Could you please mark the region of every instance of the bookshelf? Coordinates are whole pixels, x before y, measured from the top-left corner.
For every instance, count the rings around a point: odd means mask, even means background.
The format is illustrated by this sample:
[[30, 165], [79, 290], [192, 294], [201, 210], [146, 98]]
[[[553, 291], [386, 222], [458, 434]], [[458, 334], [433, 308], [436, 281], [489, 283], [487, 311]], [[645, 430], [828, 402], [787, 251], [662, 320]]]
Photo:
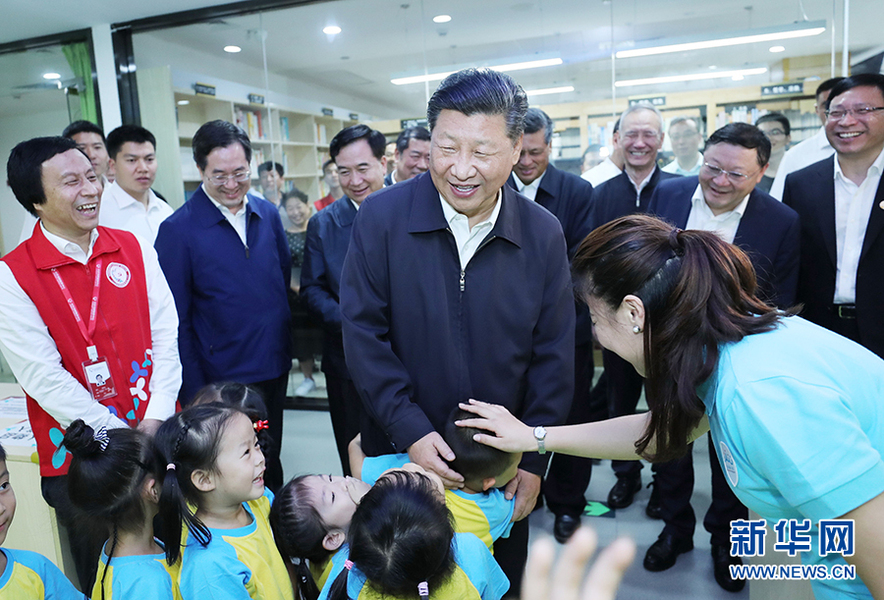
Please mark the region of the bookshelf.
[[192, 90], [173, 87], [169, 67], [139, 70], [139, 101], [142, 107], [151, 106], [159, 108], [142, 114], [142, 125], [152, 131], [157, 137], [158, 176], [154, 187], [164, 195], [173, 207], [180, 206], [199, 185], [200, 175], [192, 157], [192, 137], [201, 125], [211, 120], [220, 119], [239, 125], [248, 133], [252, 147], [251, 173], [253, 187], [258, 188], [258, 165], [270, 159], [283, 165], [285, 186], [289, 189], [294, 186], [306, 193], [312, 202], [326, 195], [322, 179], [321, 165], [328, 157], [328, 142], [338, 131], [356, 122], [291, 109], [273, 104], [261, 105], [228, 97], [198, 95]]

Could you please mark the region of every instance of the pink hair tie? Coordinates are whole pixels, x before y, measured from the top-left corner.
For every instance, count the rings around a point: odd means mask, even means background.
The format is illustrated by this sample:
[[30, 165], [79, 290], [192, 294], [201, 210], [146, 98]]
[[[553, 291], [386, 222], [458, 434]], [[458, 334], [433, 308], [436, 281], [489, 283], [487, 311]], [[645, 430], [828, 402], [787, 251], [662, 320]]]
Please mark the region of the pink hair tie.
[[353, 563], [350, 559], [346, 560], [343, 567], [349, 571], [351, 570], [353, 566]]

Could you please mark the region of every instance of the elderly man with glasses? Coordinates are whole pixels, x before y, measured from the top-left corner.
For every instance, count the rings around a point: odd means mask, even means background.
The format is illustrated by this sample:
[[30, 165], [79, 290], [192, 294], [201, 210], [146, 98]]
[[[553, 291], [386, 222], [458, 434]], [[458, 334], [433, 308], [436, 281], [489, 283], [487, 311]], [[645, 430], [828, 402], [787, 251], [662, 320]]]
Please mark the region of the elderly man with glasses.
[[884, 167], [884, 74], [859, 74], [842, 80], [830, 91], [826, 112], [825, 133], [836, 154], [789, 175], [786, 180], [782, 201], [797, 211], [801, 218], [801, 260], [796, 300], [804, 304], [803, 317], [859, 343], [884, 358], [884, 276], [884, 193], [881, 178]]
[[[699, 175], [662, 182], [655, 190], [649, 206], [649, 212], [669, 221], [679, 228], [712, 231], [745, 251], [753, 264], [758, 278], [758, 295], [771, 304], [785, 309], [794, 303], [798, 276], [799, 250], [799, 223], [797, 214], [760, 189], [757, 184], [765, 174], [771, 151], [771, 141], [760, 128], [744, 123], [725, 125], [711, 135], [705, 147]], [[659, 538], [649, 549], [644, 560], [645, 569], [662, 572], [674, 565], [679, 554], [692, 549], [696, 518], [690, 503], [695, 480], [691, 452], [684, 457], [671, 462], [654, 464], [654, 489], [659, 498], [659, 514], [665, 524]], [[715, 580], [725, 590], [738, 591], [745, 586], [745, 580], [731, 578], [729, 568], [730, 564], [740, 564], [741, 558], [730, 556], [730, 522], [748, 518], [747, 510], [729, 488], [710, 440], [710, 467], [712, 474], [712, 503], [705, 516], [704, 525], [710, 535]]]
[[[221, 381], [235, 381], [254, 386], [263, 394], [268, 410], [271, 437], [278, 442], [282, 439], [282, 413], [291, 362], [288, 337], [290, 313], [287, 296], [291, 272], [291, 259], [285, 233], [276, 207], [266, 200], [249, 195], [251, 147], [248, 136], [232, 123], [216, 120], [202, 125], [193, 137], [193, 155], [203, 182], [190, 199], [161, 225], [155, 244], [161, 265], [175, 299], [179, 317], [179, 346], [183, 369], [182, 403], [187, 405], [202, 386]], [[277, 450], [267, 455], [266, 485], [274, 491], [282, 484], [282, 471]]]

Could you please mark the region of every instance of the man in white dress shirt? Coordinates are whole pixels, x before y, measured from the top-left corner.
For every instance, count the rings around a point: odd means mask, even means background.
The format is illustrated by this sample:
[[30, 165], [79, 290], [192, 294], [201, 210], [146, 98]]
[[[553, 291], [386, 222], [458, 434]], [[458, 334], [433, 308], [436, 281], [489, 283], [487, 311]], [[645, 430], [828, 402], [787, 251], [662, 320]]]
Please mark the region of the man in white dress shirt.
[[619, 141], [619, 128], [620, 120], [616, 119], [612, 134], [612, 149], [610, 154], [604, 161], [582, 174], [581, 177], [590, 183], [594, 188], [618, 175], [623, 171], [625, 160]]
[[103, 226], [130, 231], [151, 243], [155, 241], [160, 223], [173, 213], [173, 209], [150, 188], [155, 180], [157, 167], [155, 138], [151, 132], [142, 127], [134, 125], [123, 125], [108, 133], [107, 142], [110, 164], [115, 170], [115, 181], [106, 187], [103, 194], [99, 222]]
[[676, 159], [661, 169], [664, 171], [684, 176], [698, 175], [703, 162], [703, 156], [699, 151], [703, 138], [696, 120], [690, 117], [680, 116], [672, 119], [669, 128], [669, 139]]
[[785, 180], [789, 174], [829, 157], [835, 152], [826, 135], [825, 129], [826, 119], [826, 106], [830, 92], [844, 77], [835, 77], [822, 82], [817, 88], [815, 110], [822, 124], [819, 130], [810, 138], [799, 143], [788, 150], [780, 163], [769, 193], [778, 200], [782, 200]]

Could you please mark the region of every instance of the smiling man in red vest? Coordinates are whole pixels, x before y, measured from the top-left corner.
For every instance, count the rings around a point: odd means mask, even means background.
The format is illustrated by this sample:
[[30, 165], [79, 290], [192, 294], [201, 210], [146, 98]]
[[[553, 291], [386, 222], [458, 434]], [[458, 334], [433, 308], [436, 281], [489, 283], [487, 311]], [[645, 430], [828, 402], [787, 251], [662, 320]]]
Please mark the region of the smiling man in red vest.
[[[12, 150], [7, 165], [8, 182], [18, 201], [39, 220], [31, 237], [0, 261], [0, 348], [27, 396], [28, 415], [37, 443], [43, 495], [67, 527], [74, 525], [65, 481], [71, 455], [61, 444], [65, 427], [78, 417], [94, 428], [137, 427], [151, 433], [175, 411], [175, 402], [182, 379], [177, 346], [177, 316], [174, 301], [151, 244], [123, 231], [98, 227], [101, 186], [89, 160], [71, 139], [52, 137], [24, 141]], [[97, 550], [72, 531], [72, 550], [83, 589], [92, 589], [89, 581], [97, 563]]]

